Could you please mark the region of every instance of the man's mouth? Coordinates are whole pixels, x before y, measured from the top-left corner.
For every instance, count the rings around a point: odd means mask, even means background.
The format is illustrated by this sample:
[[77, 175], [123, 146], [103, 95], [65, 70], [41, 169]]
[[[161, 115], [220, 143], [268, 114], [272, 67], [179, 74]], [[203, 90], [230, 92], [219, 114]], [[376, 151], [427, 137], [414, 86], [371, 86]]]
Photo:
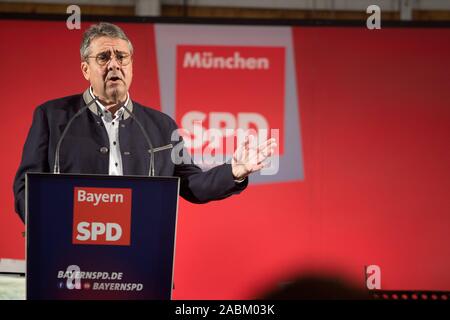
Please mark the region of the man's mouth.
[[122, 79], [120, 77], [116, 76], [111, 76], [113, 77], [109, 77], [107, 81], [115, 82], [122, 81]]

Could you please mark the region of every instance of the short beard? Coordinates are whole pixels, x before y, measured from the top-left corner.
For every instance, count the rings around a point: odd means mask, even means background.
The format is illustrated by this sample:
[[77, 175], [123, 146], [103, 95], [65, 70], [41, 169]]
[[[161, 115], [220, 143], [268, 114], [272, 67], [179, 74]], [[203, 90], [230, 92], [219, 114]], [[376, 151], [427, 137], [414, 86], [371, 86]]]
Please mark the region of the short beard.
[[119, 90], [116, 88], [115, 88], [112, 93], [111, 96], [111, 98], [114, 103], [118, 103], [120, 102], [119, 99]]
[[108, 94], [107, 98], [111, 104], [118, 104], [122, 101], [120, 99], [123, 94], [122, 90], [121, 90], [118, 88], [109, 89], [113, 91], [108, 91], [108, 89], [106, 91], [107, 92], [111, 94]]

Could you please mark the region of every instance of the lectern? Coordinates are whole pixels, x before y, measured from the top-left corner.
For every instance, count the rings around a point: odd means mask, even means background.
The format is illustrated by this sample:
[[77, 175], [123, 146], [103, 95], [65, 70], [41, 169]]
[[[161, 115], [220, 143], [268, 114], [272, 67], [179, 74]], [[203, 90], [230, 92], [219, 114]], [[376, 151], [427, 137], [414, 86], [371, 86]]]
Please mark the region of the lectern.
[[118, 176], [100, 175], [32, 173], [26, 174], [26, 299], [152, 299], [165, 300], [171, 298], [173, 283], [173, 271], [179, 187], [179, 178], [171, 177]]

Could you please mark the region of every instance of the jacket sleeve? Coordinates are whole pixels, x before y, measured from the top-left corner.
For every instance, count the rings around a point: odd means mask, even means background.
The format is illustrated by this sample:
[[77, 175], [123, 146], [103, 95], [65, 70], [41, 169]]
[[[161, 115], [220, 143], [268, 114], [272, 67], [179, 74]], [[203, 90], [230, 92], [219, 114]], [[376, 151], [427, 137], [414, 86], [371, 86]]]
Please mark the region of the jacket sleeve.
[[32, 124], [25, 142], [23, 149], [21, 162], [16, 174], [13, 187], [15, 202], [15, 212], [19, 215], [23, 222], [25, 222], [25, 176], [26, 172], [49, 172], [48, 155], [48, 146], [49, 134], [48, 123], [43, 108], [37, 108], [34, 113]]
[[202, 171], [192, 160], [188, 152], [184, 147], [182, 138], [178, 136], [178, 144], [175, 146], [178, 147], [177, 155], [178, 157], [174, 175], [180, 177], [180, 195], [185, 199], [194, 203], [205, 203], [210, 201], [223, 199], [234, 194], [238, 194], [246, 188], [248, 184], [248, 176], [243, 182], [236, 182], [233, 176], [231, 164], [227, 163], [220, 165], [206, 171]]

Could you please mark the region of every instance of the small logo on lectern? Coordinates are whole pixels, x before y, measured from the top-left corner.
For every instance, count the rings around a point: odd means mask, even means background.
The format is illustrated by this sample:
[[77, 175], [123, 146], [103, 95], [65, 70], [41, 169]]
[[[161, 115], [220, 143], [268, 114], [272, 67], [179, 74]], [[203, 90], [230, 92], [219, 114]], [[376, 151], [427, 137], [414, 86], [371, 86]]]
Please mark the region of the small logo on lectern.
[[77, 244], [100, 245], [119, 245], [126, 246], [130, 245], [131, 208], [132, 196], [132, 189], [116, 188], [92, 188], [74, 187], [74, 201], [73, 232], [72, 243]]

